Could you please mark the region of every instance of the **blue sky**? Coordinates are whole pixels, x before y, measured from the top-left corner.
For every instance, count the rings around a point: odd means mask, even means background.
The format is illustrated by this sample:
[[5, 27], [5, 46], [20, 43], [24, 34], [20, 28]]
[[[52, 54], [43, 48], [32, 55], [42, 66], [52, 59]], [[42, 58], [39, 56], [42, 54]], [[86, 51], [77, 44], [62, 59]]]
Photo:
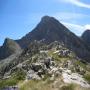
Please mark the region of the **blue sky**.
[[18, 39], [20, 38], [32, 30], [40, 21], [41, 17], [45, 16], [46, 15], [52, 16], [56, 18], [57, 19], [71, 30], [71, 31], [80, 36], [86, 29], [90, 29], [90, 0], [0, 0], [0, 44], [1, 46], [3, 42], [6, 37], [8, 37], [14, 39]]

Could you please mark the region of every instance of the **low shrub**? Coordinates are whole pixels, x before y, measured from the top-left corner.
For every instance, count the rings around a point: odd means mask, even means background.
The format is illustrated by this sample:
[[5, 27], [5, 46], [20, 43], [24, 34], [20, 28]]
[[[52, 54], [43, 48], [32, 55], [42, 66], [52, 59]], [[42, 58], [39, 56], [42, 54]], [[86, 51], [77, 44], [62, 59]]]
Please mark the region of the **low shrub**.
[[73, 84], [69, 84], [64, 86], [63, 86], [59, 89], [62, 90], [75, 90], [75, 85]]

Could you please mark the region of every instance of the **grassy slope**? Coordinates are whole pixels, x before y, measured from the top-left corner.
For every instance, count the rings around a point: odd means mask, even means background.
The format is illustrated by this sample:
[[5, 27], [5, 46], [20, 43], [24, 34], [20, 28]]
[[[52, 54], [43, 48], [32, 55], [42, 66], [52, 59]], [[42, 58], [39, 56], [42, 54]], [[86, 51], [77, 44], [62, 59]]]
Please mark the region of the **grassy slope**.
[[[28, 81], [24, 81], [25, 77], [25, 73], [21, 72], [22, 73], [19, 72], [17, 73], [15, 73], [12, 77], [12, 78], [5, 80], [0, 81], [0, 87], [8, 86], [15, 85], [18, 83], [18, 85], [20, 89], [21, 90], [90, 90], [90, 89], [83, 88], [78, 85], [72, 84], [65, 84], [63, 81], [62, 77], [55, 78], [55, 81], [52, 81], [48, 78], [44, 80], [39, 81], [33, 80]], [[72, 59], [73, 55], [72, 57], [60, 57], [56, 54], [52, 53], [54, 52], [54, 50], [50, 50], [48, 53], [48, 56], [52, 56], [55, 60], [57, 64], [60, 64], [66, 62], [68, 60]], [[81, 67], [86, 69], [86, 65], [78, 61], [76, 61], [75, 64], [77, 64], [81, 66]], [[83, 77], [89, 82], [90, 82], [90, 74], [87, 75], [87, 74]]]

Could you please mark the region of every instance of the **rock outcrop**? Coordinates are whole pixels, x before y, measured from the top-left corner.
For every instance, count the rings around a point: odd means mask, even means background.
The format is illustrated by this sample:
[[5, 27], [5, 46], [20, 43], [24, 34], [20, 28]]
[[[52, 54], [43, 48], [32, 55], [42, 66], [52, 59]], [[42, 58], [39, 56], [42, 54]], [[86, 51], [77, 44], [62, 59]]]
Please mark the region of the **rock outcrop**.
[[46, 44], [49, 44], [55, 41], [59, 41], [59, 42], [64, 44], [67, 48], [75, 52], [76, 55], [81, 58], [88, 61], [89, 63], [90, 61], [89, 62], [90, 54], [90, 50], [89, 50], [87, 45], [82, 39], [78, 37], [67, 28], [57, 20], [55, 18], [47, 16], [45, 16], [41, 19], [40, 23], [36, 26], [37, 27], [25, 36], [19, 40], [17, 40], [17, 42], [22, 48], [26, 48], [31, 42], [35, 40], [40, 41]]
[[22, 51], [20, 47], [14, 40], [7, 38], [6, 38], [4, 42], [3, 46], [0, 47], [0, 59], [4, 59], [8, 57], [13, 54], [17, 54], [16, 53], [18, 54]]
[[81, 37], [86, 44], [90, 47], [90, 30], [86, 30], [82, 35]]

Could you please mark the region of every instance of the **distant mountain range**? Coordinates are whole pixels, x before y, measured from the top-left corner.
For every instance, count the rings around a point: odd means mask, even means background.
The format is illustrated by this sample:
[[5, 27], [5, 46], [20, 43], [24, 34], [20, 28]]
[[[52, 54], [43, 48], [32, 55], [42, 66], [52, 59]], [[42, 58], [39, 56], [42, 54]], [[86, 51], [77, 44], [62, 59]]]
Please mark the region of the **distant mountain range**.
[[[16, 41], [6, 39], [2, 47], [0, 47], [0, 59], [3, 59], [9, 56], [13, 53], [20, 51], [20, 47], [21, 47], [23, 49], [27, 48], [30, 44], [32, 42], [36, 40], [37, 41], [44, 42], [42, 43], [49, 44], [55, 41], [59, 41], [62, 44], [63, 43], [65, 47], [66, 47], [74, 52], [76, 53], [74, 54], [78, 55], [76, 56], [83, 59], [89, 62], [90, 62], [89, 60], [90, 56], [90, 49], [89, 47], [90, 41], [89, 37], [90, 39], [90, 31], [88, 30], [85, 32], [84, 33], [81, 38], [77, 36], [73, 33], [67, 28], [57, 20], [53, 17], [48, 16], [44, 16], [41, 20], [39, 24], [30, 32], [20, 39], [18, 40], [14, 40]], [[19, 44], [20, 46], [19, 48]]]

